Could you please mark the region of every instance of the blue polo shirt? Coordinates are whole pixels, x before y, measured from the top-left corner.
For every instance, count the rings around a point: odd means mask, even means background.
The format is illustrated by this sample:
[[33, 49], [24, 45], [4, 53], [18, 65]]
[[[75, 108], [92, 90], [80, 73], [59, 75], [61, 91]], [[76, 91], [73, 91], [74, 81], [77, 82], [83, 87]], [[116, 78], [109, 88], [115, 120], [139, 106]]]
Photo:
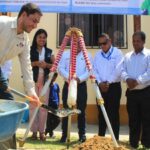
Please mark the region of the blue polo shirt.
[[49, 100], [49, 106], [56, 108], [58, 108], [59, 102], [59, 95], [60, 89], [58, 84], [56, 83], [52, 84], [54, 85], [50, 85], [50, 89]]

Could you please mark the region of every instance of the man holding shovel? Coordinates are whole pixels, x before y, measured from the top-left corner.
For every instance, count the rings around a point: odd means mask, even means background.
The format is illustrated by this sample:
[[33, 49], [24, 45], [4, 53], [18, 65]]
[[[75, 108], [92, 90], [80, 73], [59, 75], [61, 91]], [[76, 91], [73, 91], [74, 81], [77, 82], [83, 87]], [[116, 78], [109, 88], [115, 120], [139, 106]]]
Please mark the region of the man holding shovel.
[[[26, 3], [28, 4], [23, 5], [17, 17], [0, 16], [0, 46], [1, 44], [0, 53], [0, 65], [4, 63], [6, 61], [13, 58], [13, 57], [18, 56], [20, 61], [21, 68], [23, 76], [23, 80], [25, 88], [26, 93], [31, 97], [39, 102], [39, 99], [36, 94], [32, 75], [32, 69], [30, 59], [30, 46], [29, 39], [27, 33], [30, 33], [33, 29], [37, 27], [37, 25], [40, 21], [40, 19], [42, 15], [42, 13], [38, 6], [35, 6], [37, 5], [30, 3]], [[0, 67], [0, 99], [8, 99], [12, 100], [13, 96], [7, 91], [8, 86], [7, 79], [5, 79], [2, 72]], [[16, 145], [15, 138], [13, 138], [5, 142], [1, 143], [0, 144], [0, 149], [3, 149], [16, 148]]]

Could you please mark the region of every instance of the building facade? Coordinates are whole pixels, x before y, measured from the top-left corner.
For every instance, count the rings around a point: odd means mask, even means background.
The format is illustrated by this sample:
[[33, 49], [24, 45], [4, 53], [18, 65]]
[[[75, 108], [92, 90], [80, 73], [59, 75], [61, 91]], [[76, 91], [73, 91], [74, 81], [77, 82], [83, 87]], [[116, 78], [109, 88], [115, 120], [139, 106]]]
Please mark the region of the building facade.
[[[31, 43], [33, 38], [35, 31], [40, 28], [44, 28], [48, 33], [48, 47], [52, 49], [56, 55], [57, 53], [62, 39], [64, 35], [68, 28], [72, 26], [80, 28], [82, 30], [87, 48], [88, 52], [89, 51], [93, 57], [98, 50], [97, 38], [100, 33], [105, 32], [109, 34], [113, 40], [113, 44], [121, 49], [124, 54], [131, 50], [132, 50], [132, 35], [134, 32], [134, 20], [132, 15], [125, 16], [121, 15], [114, 15], [116, 16], [108, 15], [100, 15], [88, 14], [84, 15], [74, 14], [64, 14], [48, 13], [44, 13], [42, 18], [40, 24], [38, 24], [38, 28], [29, 35]], [[86, 110], [87, 120], [88, 123], [97, 123], [98, 119], [95, 93], [94, 92], [90, 80], [88, 82], [88, 105]], [[10, 86], [24, 93], [22, 82], [21, 74], [17, 57], [13, 61], [13, 71], [12, 75], [10, 79]], [[128, 124], [128, 117], [126, 109], [126, 99], [125, 95], [126, 85], [122, 82], [122, 88], [123, 88], [121, 101], [120, 108], [120, 118], [121, 124]], [[150, 41], [148, 24], [150, 16], [141, 16], [141, 30], [145, 32], [147, 36], [147, 40], [145, 45], [148, 49], [150, 46], [149, 41]], [[61, 90], [64, 82], [61, 77], [58, 77], [57, 81], [60, 86]], [[11, 16], [16, 16], [18, 13], [11, 13]], [[21, 99], [18, 97], [14, 97], [18, 100]], [[75, 121], [76, 119], [74, 116], [73, 120]]]

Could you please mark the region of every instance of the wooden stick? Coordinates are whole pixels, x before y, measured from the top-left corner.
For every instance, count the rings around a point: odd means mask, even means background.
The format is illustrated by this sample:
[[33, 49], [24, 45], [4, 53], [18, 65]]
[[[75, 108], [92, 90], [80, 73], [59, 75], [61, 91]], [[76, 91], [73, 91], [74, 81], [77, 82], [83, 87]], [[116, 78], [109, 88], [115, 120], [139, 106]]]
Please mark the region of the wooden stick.
[[29, 123], [25, 133], [23, 137], [24, 138], [18, 139], [19, 143], [19, 147], [23, 147], [24, 144], [29, 132], [35, 118], [38, 112], [40, 107], [38, 107], [40, 106], [36, 107], [33, 113], [33, 115]]

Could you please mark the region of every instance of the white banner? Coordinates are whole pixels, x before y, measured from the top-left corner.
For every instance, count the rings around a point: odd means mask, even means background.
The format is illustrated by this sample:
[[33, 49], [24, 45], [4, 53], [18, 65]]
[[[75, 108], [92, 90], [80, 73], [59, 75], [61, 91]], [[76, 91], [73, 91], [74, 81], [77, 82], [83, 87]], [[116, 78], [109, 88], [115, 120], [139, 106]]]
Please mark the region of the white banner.
[[[107, 14], [129, 14], [140, 15], [144, 14], [145, 15], [149, 15], [150, 13], [150, 0], [32, 0], [33, 3], [35, 3], [40, 6], [41, 10], [44, 12], [55, 12], [62, 13], [60, 12], [67, 13], [88, 13]], [[31, 0], [0, 0], [0, 12], [18, 12], [23, 4], [31, 2]]]

